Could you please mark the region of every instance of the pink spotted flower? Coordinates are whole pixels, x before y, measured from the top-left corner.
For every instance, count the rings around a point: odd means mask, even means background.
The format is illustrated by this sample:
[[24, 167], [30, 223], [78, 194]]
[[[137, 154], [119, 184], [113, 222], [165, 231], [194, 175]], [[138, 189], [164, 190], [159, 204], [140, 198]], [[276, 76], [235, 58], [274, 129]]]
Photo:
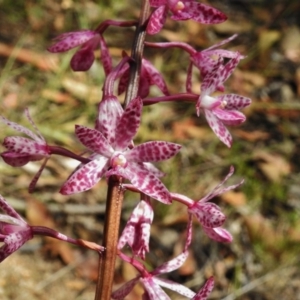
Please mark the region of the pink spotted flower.
[[[75, 132], [77, 137], [87, 148], [93, 152], [90, 162], [82, 166], [74, 172], [61, 189], [61, 194], [70, 194], [84, 191], [89, 189], [95, 185], [104, 175], [107, 177], [114, 175], [120, 176], [130, 181], [134, 187], [147, 195], [165, 203], [171, 203], [170, 193], [158, 177], [160, 177], [157, 170], [149, 166], [149, 163], [168, 159], [176, 154], [180, 150], [181, 146], [177, 144], [161, 141], [155, 141], [147, 142], [132, 148], [132, 140], [136, 133], [139, 127], [142, 110], [142, 101], [139, 97], [132, 100], [120, 117], [119, 114], [110, 114], [111, 118], [98, 119], [97, 129], [92, 129], [82, 126], [76, 125]], [[102, 115], [101, 109], [98, 114]]]
[[226, 15], [218, 10], [212, 7], [198, 2], [193, 0], [150, 0], [150, 5], [156, 8], [150, 17], [149, 22], [147, 26], [147, 33], [152, 35], [158, 33], [162, 28], [166, 20], [169, 11], [171, 12], [173, 20], [189, 20], [191, 19], [197, 22], [205, 24], [215, 24], [223, 22], [227, 19]]
[[46, 163], [50, 156], [52, 152], [51, 148], [46, 142], [44, 138], [39, 131], [35, 125], [29, 114], [28, 108], [24, 113], [34, 129], [36, 133], [23, 126], [8, 120], [4, 117], [0, 115], [0, 121], [1, 121], [11, 128], [21, 133], [26, 134], [29, 138], [18, 136], [9, 136], [4, 139], [3, 145], [7, 150], [1, 153], [0, 155], [5, 162], [11, 166], [15, 167], [19, 167], [23, 166], [32, 161], [38, 161], [44, 159], [42, 166], [34, 177], [29, 187], [29, 191], [33, 190], [35, 186], [37, 181], [41, 174], [44, 168]]
[[95, 31], [91, 30], [82, 30], [80, 31], [70, 32], [64, 33], [60, 35], [54, 39], [55, 43], [53, 45], [49, 46], [47, 50], [50, 52], [55, 53], [65, 52], [76, 47], [80, 46], [80, 48], [73, 56], [70, 63], [71, 67], [74, 71], [85, 71], [89, 70], [93, 63], [95, 59], [94, 51], [101, 48], [101, 59], [106, 75], [108, 74], [111, 69], [111, 58], [108, 53], [108, 49], [106, 44], [101, 34]]
[[202, 108], [205, 114], [206, 119], [209, 125], [220, 140], [229, 147], [231, 147], [232, 141], [232, 137], [225, 125], [235, 126], [243, 123], [246, 119], [245, 115], [238, 110], [246, 107], [251, 104], [251, 99], [235, 94], [227, 94], [214, 97], [210, 95], [215, 92], [228, 78], [232, 74], [240, 59], [239, 53], [236, 53], [235, 57], [230, 60], [227, 64], [223, 65], [223, 58], [220, 56], [218, 62], [215, 66], [212, 71], [205, 76], [201, 85], [201, 93], [196, 104], [197, 114], [199, 115]]
[[[237, 57], [237, 53], [238, 52], [224, 49], [219, 49], [219, 47], [231, 41], [237, 37], [237, 34], [236, 34], [208, 48], [201, 51], [197, 51], [193, 49], [190, 51], [191, 47], [187, 48], [189, 50], [191, 63], [190, 67], [188, 68], [187, 81], [187, 91], [191, 93], [191, 89], [192, 67], [193, 65], [200, 70], [201, 78], [203, 79], [216, 68], [223, 68], [224, 66], [219, 65], [218, 57], [230, 59]], [[224, 86], [222, 81], [219, 86], [215, 89], [221, 92], [224, 92]], [[246, 58], [242, 55], [239, 55], [240, 60]]]
[[18, 167], [23, 166], [31, 161], [37, 161], [45, 158], [49, 158], [51, 151], [44, 138], [36, 127], [31, 118], [28, 109], [26, 109], [25, 114], [27, 118], [35, 130], [37, 132], [35, 133], [23, 126], [13, 122], [0, 115], [0, 121], [1, 121], [11, 128], [21, 133], [26, 134], [29, 138], [22, 137], [18, 136], [12, 136], [4, 138], [3, 146], [8, 150], [0, 154], [2, 159], [8, 164], [14, 167]]
[[154, 214], [153, 209], [149, 201], [145, 200], [141, 200], [133, 211], [127, 222], [125, 227], [119, 239], [118, 244], [118, 250], [122, 249], [126, 243], [131, 247], [134, 254], [140, 257], [145, 261], [146, 252], [150, 252], [149, 251], [150, 227], [152, 223]]
[[29, 240], [33, 238], [33, 233], [31, 228], [23, 219], [7, 202], [0, 194], [0, 208], [7, 214], [0, 214], [0, 241], [4, 243], [0, 248], [0, 262], [1, 262], [10, 255], [21, 247], [25, 243]]
[[138, 276], [126, 283], [117, 290], [112, 293], [112, 299], [119, 300], [124, 299], [132, 290], [135, 285], [139, 282], [143, 285], [145, 292], [142, 299], [155, 300], [169, 300], [171, 299], [165, 292], [161, 287], [167, 288], [176, 292], [183, 296], [193, 300], [206, 300], [213, 288], [214, 282], [213, 278], [211, 277], [200, 290], [197, 294], [188, 288], [178, 283], [159, 277], [162, 274], [171, 272], [177, 269], [182, 266], [186, 259], [188, 255], [188, 251], [185, 251], [173, 259], [163, 264], [154, 270], [150, 272], [147, 271], [143, 265], [139, 262], [126, 256], [122, 253], [120, 253], [120, 257], [124, 260], [132, 264], [140, 273]]
[[226, 218], [224, 214], [221, 211], [220, 207], [213, 203], [208, 201], [221, 194], [236, 188], [242, 184], [243, 180], [240, 183], [226, 187], [222, 187], [227, 180], [231, 177], [234, 171], [234, 167], [231, 167], [229, 172], [222, 182], [218, 185], [206, 196], [190, 205], [188, 209], [189, 213], [195, 216], [202, 226], [204, 231], [210, 238], [219, 242], [231, 242], [232, 238], [229, 232], [221, 227], [224, 223]]

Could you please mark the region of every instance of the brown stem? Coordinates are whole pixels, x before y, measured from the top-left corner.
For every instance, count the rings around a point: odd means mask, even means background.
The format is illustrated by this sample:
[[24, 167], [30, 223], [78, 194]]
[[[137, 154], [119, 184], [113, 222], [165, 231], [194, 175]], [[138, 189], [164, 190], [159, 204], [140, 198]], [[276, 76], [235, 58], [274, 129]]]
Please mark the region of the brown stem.
[[119, 236], [119, 231], [121, 215], [121, 211], [124, 195], [124, 190], [121, 184], [121, 179], [112, 175], [109, 179], [107, 198], [107, 204], [105, 218], [103, 241], [102, 243], [105, 249], [99, 256], [99, 271], [97, 284], [96, 289], [95, 300], [110, 300], [111, 298], [112, 288], [114, 276], [115, 267], [115, 263], [117, 255], [117, 244]]
[[[121, 178], [114, 176], [109, 178], [107, 197], [107, 205], [105, 217], [104, 232], [102, 245], [106, 248], [100, 255], [99, 260], [99, 271], [95, 297], [95, 300], [110, 300], [111, 298], [115, 267], [115, 263], [118, 251], [117, 248], [117, 244], [119, 236], [119, 228], [121, 215], [121, 211], [124, 194]], [[146, 33], [146, 27], [150, 12], [150, 5], [149, 0], [143, 0], [140, 19], [135, 33], [135, 37], [132, 48], [132, 62], [130, 65], [130, 76], [125, 98], [125, 107], [133, 99], [137, 96], [139, 84], [140, 72]]]
[[140, 72], [145, 40], [147, 23], [149, 18], [150, 12], [150, 4], [149, 0], [143, 0], [141, 13], [140, 17], [139, 24], [136, 29], [135, 35], [135, 39], [133, 43], [131, 56], [133, 61], [130, 64], [130, 73], [129, 84], [126, 93], [124, 105], [126, 107], [132, 99], [134, 99], [137, 95], [139, 86]]

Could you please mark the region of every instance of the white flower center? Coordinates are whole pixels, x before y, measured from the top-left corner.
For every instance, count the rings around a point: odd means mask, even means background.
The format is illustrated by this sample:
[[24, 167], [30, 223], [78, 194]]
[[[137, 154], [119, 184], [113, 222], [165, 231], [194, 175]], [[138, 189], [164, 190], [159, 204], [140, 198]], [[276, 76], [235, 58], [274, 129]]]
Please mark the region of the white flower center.
[[173, 13], [180, 12], [185, 8], [184, 1], [172, 0], [168, 0], [168, 4], [170, 9]]
[[206, 96], [202, 97], [201, 102], [201, 107], [205, 109], [212, 109], [217, 107], [221, 105], [219, 104], [223, 105], [219, 102], [221, 101], [216, 100], [215, 98], [208, 95], [204, 95]]
[[127, 160], [123, 154], [121, 153], [118, 153], [114, 154], [111, 158], [111, 167], [118, 167], [118, 166], [122, 167], [126, 167], [127, 165]]
[[174, 8], [175, 11], [182, 11], [185, 7], [184, 3], [180, 1], [179, 0]]
[[223, 109], [225, 109], [228, 103], [226, 102], [228, 101], [223, 100], [220, 105], [219, 107]]

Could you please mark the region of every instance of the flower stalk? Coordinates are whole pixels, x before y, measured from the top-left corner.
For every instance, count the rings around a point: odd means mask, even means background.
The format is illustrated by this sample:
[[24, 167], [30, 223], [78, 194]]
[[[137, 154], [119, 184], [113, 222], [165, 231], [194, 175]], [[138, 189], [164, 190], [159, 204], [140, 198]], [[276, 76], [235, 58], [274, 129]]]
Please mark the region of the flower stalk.
[[[108, 189], [106, 203], [106, 208], [103, 240], [102, 244], [105, 249], [99, 256], [99, 270], [95, 296], [95, 300], [110, 300], [112, 291], [116, 257], [117, 259], [117, 247], [119, 236], [119, 231], [122, 205], [124, 196], [124, 190], [122, 187], [122, 179], [118, 176], [110, 176], [108, 183]], [[134, 42], [133, 42], [130, 66], [130, 72], [129, 83], [126, 91], [124, 107], [126, 107], [132, 99], [135, 99], [138, 93], [141, 65], [146, 34], [146, 25], [150, 12], [150, 5], [149, 0], [143, 0], [139, 24], [136, 29]]]

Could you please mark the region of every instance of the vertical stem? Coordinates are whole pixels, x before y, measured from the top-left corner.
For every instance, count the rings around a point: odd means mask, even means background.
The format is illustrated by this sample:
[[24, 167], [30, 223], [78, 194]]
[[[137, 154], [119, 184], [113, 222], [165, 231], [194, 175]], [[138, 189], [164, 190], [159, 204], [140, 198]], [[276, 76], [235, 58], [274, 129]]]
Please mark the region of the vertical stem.
[[150, 4], [149, 0], [143, 0], [141, 13], [139, 21], [139, 24], [136, 29], [134, 42], [133, 43], [131, 56], [133, 60], [130, 66], [130, 73], [129, 84], [126, 92], [125, 101], [124, 105], [127, 106], [129, 102], [137, 96], [139, 84], [141, 65], [143, 55], [145, 36], [146, 38], [146, 29], [148, 20], [150, 13]]
[[122, 205], [124, 196], [124, 190], [121, 184], [121, 179], [115, 176], [111, 176], [109, 180], [107, 196], [107, 202], [105, 219], [103, 240], [102, 244], [106, 249], [100, 254], [99, 259], [99, 271], [97, 285], [96, 289], [95, 300], [110, 300], [111, 298], [112, 288], [114, 276], [115, 267], [115, 263], [117, 255], [117, 244], [119, 236], [119, 231]]
[[[115, 267], [115, 263], [117, 255], [117, 244], [119, 236], [119, 229], [121, 214], [122, 204], [124, 196], [124, 191], [121, 184], [123, 180], [115, 176], [109, 178], [107, 197], [107, 204], [105, 218], [103, 242], [102, 244], [106, 249], [99, 255], [99, 271], [96, 289], [95, 300], [110, 300], [112, 291]], [[133, 43], [131, 56], [133, 60], [130, 66], [130, 73], [129, 84], [126, 92], [125, 101], [125, 107], [133, 99], [137, 96], [139, 84], [141, 65], [146, 34], [147, 21], [150, 14], [150, 5], [149, 0], [142, 0], [142, 8], [138, 26], [137, 26]]]

